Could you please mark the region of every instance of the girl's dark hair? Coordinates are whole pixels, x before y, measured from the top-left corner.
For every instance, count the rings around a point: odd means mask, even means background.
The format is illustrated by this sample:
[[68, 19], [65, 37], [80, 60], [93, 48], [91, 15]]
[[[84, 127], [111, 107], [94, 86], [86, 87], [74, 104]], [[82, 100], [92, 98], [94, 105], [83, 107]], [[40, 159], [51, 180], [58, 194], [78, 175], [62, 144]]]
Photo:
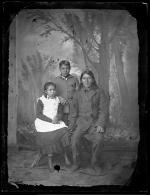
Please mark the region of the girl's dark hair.
[[60, 69], [62, 65], [69, 66], [67, 67], [71, 68], [70, 63], [68, 60], [62, 60], [61, 62], [60, 60], [59, 67]]
[[87, 74], [92, 78], [93, 82], [91, 86], [93, 88], [98, 88], [95, 78], [93, 72], [87, 69], [88, 70], [83, 71], [80, 77], [80, 83], [79, 88], [80, 90], [83, 86], [82, 79], [85, 73], [86, 74]]
[[51, 85], [54, 86], [55, 90], [56, 88], [56, 84], [52, 82], [46, 82], [44, 85], [44, 91], [48, 89], [47, 88]]

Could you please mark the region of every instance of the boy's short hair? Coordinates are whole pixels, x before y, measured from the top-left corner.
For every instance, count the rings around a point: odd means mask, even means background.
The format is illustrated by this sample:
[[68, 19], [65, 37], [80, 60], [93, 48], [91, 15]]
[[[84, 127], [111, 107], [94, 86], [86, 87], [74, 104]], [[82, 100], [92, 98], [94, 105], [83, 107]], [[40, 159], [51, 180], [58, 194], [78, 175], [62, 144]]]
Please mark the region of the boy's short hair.
[[69, 66], [67, 67], [71, 68], [70, 62], [67, 60], [62, 60], [61, 62], [60, 60], [59, 67], [60, 69], [62, 65]]
[[56, 90], [56, 84], [52, 82], [46, 82], [44, 85], [44, 91], [47, 90], [48, 86], [52, 85], [52, 87], [53, 85]]

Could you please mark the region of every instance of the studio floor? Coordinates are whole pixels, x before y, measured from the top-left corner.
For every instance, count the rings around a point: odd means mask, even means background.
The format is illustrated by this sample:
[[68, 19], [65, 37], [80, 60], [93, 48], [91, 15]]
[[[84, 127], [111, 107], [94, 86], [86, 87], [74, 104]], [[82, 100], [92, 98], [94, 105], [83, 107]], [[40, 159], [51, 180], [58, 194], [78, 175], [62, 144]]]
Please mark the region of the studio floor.
[[[71, 186], [88, 186], [111, 185], [122, 185], [126, 184], [132, 175], [134, 170], [137, 158], [137, 144], [132, 145], [127, 143], [123, 145], [122, 141], [117, 143], [118, 145], [112, 147], [112, 143], [105, 145], [104, 150], [101, 157], [102, 162], [100, 166], [102, 167], [103, 173], [93, 172], [89, 165], [86, 158], [86, 166], [74, 172], [71, 171], [70, 166], [66, 166], [63, 162], [59, 163], [58, 158], [54, 159], [54, 165], [59, 165], [60, 169], [56, 169], [52, 174], [48, 170], [48, 165], [46, 160], [44, 159], [40, 162], [38, 166], [32, 169], [30, 166], [35, 158], [37, 151], [35, 150], [31, 150], [22, 148], [17, 150], [10, 147], [8, 147], [8, 156], [7, 160], [8, 168], [8, 182], [13, 185], [24, 184], [36, 186], [38, 185], [49, 186], [64, 186], [62, 185]], [[85, 159], [83, 156], [83, 162]]]

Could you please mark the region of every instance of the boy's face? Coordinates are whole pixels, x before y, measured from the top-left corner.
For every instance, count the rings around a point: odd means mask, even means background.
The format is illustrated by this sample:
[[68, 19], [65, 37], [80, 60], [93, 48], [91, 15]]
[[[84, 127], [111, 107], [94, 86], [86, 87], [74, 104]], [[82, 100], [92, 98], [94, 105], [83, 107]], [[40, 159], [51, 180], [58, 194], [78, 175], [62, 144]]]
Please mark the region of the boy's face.
[[61, 75], [64, 77], [68, 76], [70, 72], [70, 67], [66, 65], [62, 65], [60, 68]]
[[53, 85], [49, 85], [47, 88], [47, 90], [45, 90], [45, 92], [48, 96], [49, 97], [55, 97], [56, 93], [56, 89]]

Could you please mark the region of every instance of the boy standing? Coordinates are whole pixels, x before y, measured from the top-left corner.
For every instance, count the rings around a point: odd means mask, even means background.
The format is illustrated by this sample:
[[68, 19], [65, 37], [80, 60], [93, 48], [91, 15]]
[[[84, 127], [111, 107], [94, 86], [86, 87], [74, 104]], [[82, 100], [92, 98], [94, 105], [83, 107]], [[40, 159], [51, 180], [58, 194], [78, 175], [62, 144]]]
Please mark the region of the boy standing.
[[68, 125], [68, 124], [69, 106], [72, 101], [75, 91], [78, 89], [79, 83], [77, 78], [70, 74], [70, 68], [71, 70], [70, 62], [66, 60], [62, 60], [59, 64], [60, 75], [55, 78], [54, 81], [57, 87], [58, 95], [62, 97], [61, 99], [60, 97], [61, 102], [64, 104], [63, 113], [63, 118], [64, 122]]

